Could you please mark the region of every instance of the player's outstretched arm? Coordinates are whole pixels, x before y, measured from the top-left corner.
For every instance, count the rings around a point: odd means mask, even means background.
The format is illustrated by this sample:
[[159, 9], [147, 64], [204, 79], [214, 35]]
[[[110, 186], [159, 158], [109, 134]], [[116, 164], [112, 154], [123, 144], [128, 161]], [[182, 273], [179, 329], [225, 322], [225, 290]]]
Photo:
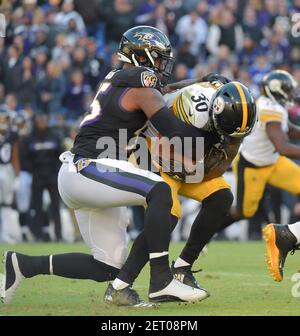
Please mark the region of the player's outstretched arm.
[[180, 121], [166, 105], [162, 95], [159, 91], [151, 88], [138, 88], [129, 90], [123, 99], [122, 104], [123, 107], [130, 111], [137, 111], [142, 110], [147, 117], [160, 134], [165, 137], [172, 138], [177, 136], [181, 138], [190, 137], [194, 138], [199, 137], [204, 137], [206, 141], [213, 141], [214, 139], [213, 135], [209, 132], [200, 129]]
[[181, 89], [185, 87], [196, 83], [205, 82], [219, 82], [223, 84], [229, 83], [230, 81], [229, 79], [224, 76], [220, 75], [216, 73], [209, 73], [203, 77], [199, 78], [183, 80], [178, 82], [169, 84], [165, 86], [162, 90], [163, 94], [169, 93], [176, 90]]
[[287, 134], [283, 132], [282, 127], [280, 122], [269, 122], [266, 126], [266, 130], [269, 138], [275, 147], [279, 154], [286, 156], [291, 158], [300, 159], [300, 147], [289, 143], [289, 138]]

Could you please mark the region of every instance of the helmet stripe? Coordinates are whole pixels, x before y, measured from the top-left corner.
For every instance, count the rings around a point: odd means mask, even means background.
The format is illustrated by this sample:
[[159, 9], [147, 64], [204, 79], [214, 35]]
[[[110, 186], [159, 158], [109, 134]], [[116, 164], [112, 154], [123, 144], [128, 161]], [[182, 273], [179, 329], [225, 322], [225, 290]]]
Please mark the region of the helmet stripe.
[[242, 104], [242, 108], [243, 114], [242, 123], [240, 131], [243, 132], [245, 129], [247, 125], [248, 117], [248, 106], [243, 88], [241, 86], [238, 82], [233, 82], [233, 83], [237, 89], [241, 99]]

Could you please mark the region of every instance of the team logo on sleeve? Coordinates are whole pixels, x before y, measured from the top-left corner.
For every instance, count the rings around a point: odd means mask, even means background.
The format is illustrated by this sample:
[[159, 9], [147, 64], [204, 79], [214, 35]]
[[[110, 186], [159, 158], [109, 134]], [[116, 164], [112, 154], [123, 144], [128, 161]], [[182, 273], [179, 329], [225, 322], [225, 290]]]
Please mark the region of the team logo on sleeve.
[[157, 83], [157, 76], [153, 73], [149, 71], [145, 71], [141, 73], [141, 81], [143, 86], [146, 87], [155, 87]]

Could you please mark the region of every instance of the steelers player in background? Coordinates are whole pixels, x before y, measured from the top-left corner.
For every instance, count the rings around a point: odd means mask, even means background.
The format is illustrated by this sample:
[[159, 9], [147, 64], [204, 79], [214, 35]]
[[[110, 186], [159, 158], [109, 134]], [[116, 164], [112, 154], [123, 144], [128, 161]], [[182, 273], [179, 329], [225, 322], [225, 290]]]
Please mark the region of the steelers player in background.
[[18, 134], [12, 130], [11, 125], [10, 115], [8, 110], [4, 108], [0, 110], [0, 242], [9, 243], [16, 243], [15, 239], [12, 234], [10, 226], [11, 224], [12, 205], [14, 196], [14, 192], [18, 189], [19, 180], [18, 178], [20, 169], [19, 156]]
[[[294, 104], [295, 96], [298, 85], [294, 78], [288, 72], [281, 70], [274, 70], [263, 78], [262, 85], [262, 94], [256, 102], [258, 117], [258, 122], [254, 130], [244, 141], [239, 154], [234, 163], [234, 169], [237, 187], [237, 207], [231, 209], [231, 213], [225, 220], [223, 228], [242, 218], [251, 218], [256, 213], [262, 198], [266, 185], [269, 184], [292, 193], [296, 196], [300, 196], [300, 167], [290, 159], [300, 159], [300, 147], [290, 143], [288, 139], [300, 139], [300, 128], [289, 121], [287, 109]], [[282, 281], [284, 263], [288, 252], [294, 250], [300, 242], [300, 231], [297, 225], [280, 225], [270, 224], [264, 230], [265, 238], [267, 242], [268, 265], [275, 281]]]

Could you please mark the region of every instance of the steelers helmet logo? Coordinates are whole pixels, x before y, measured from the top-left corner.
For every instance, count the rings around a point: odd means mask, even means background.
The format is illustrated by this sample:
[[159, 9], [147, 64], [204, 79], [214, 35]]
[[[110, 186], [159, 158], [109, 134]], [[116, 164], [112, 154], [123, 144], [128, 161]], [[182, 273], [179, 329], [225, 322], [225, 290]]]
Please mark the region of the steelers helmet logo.
[[214, 113], [218, 114], [222, 113], [225, 107], [225, 103], [223, 98], [221, 97], [217, 97], [214, 102], [213, 105], [213, 109]]
[[276, 92], [280, 91], [281, 87], [281, 84], [279, 80], [277, 79], [272, 79], [269, 83], [270, 90]]

